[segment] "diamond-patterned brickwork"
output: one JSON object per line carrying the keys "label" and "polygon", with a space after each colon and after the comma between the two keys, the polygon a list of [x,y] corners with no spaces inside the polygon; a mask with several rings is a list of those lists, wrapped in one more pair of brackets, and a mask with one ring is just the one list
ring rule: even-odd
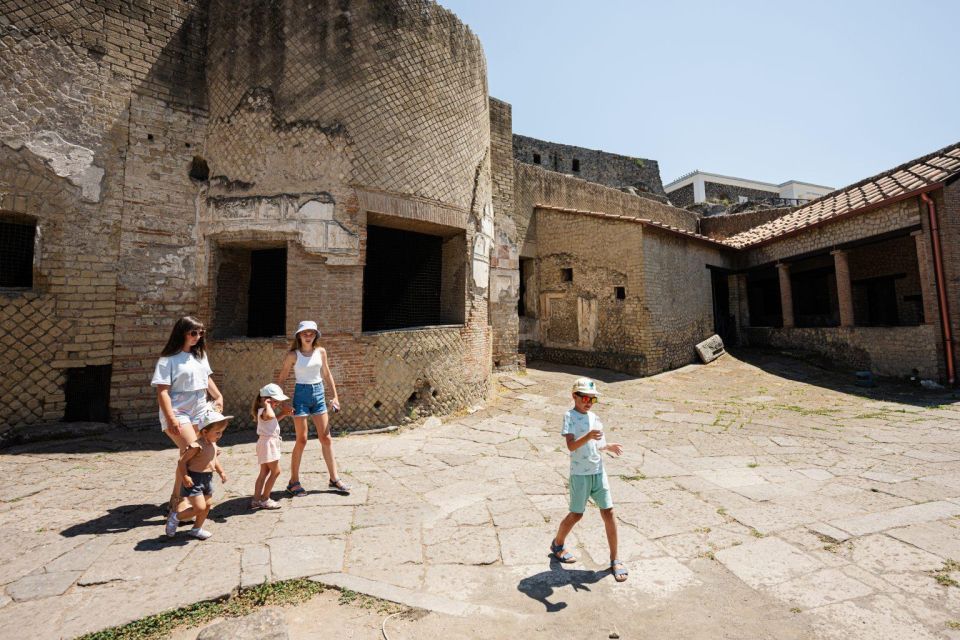
{"label": "diamond-patterned brickwork", "polygon": [[8,300],[0,308],[0,397],[4,398],[2,423],[6,425],[34,424],[40,421],[60,418],[63,414],[63,403],[52,398],[62,398],[63,372],[52,366],[70,327],[70,321],[56,319],[54,298],[28,293]]}
{"label": "diamond-patterned brickwork", "polygon": [[[477,168],[490,141],[484,59],[478,39],[449,12],[427,0],[403,0],[395,2],[304,3],[294,0],[272,2],[215,0],[211,6],[208,82],[211,121],[208,148],[213,173],[234,181],[257,184],[286,160],[296,140],[286,140],[290,131],[313,129],[327,134],[336,151],[313,157],[313,162],[324,164],[327,156],[348,154],[353,168],[343,177],[352,184],[423,197],[467,209],[471,205]],[[349,151],[342,149],[341,135],[349,142]],[[263,168],[263,157],[278,159]],[[303,166],[307,178],[318,170]]]}

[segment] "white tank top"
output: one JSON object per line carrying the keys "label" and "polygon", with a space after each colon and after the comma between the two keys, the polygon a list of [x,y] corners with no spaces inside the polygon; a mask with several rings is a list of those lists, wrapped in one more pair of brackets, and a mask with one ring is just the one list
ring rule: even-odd
{"label": "white tank top", "polygon": [[322,372],[323,364],[320,349],[315,348],[310,356],[304,356],[298,349],[296,353],[295,376],[297,384],[315,384],[323,382]]}

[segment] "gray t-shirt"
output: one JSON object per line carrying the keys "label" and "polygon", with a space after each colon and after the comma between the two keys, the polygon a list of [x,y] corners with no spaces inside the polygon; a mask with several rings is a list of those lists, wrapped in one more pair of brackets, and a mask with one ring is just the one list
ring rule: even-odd
{"label": "gray t-shirt", "polygon": [[[603,461],[601,455],[600,448],[606,445],[605,438],[598,440],[589,440],[579,448],[570,452],[570,475],[595,475],[603,472]],[[577,440],[593,429],[603,430],[603,426],[599,418],[592,411],[585,414],[579,412],[575,409],[571,409],[564,414],[561,435],[572,434]]]}

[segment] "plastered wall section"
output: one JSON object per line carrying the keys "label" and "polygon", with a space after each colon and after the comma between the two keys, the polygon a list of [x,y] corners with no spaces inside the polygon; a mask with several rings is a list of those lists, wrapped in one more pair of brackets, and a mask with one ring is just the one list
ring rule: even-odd
{"label": "plastered wall section", "polygon": [[648,374],[671,369],[696,361],[695,345],[714,334],[713,296],[710,266],[727,268],[731,265],[729,253],[720,248],[648,227],[644,229],[642,254],[643,260],[644,295],[640,323],[643,328],[643,350],[646,356]]}

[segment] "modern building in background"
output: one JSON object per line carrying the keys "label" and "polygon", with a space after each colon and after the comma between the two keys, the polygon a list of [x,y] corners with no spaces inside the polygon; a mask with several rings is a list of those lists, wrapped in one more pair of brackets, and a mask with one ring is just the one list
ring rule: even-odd
{"label": "modern building in background", "polygon": [[696,170],[681,177],[665,186],[664,190],[671,203],[680,207],[703,203],[734,204],[748,202],[761,202],[777,206],[800,206],[834,191],[832,187],[791,180],[780,184],[776,184],[710,173]]}

